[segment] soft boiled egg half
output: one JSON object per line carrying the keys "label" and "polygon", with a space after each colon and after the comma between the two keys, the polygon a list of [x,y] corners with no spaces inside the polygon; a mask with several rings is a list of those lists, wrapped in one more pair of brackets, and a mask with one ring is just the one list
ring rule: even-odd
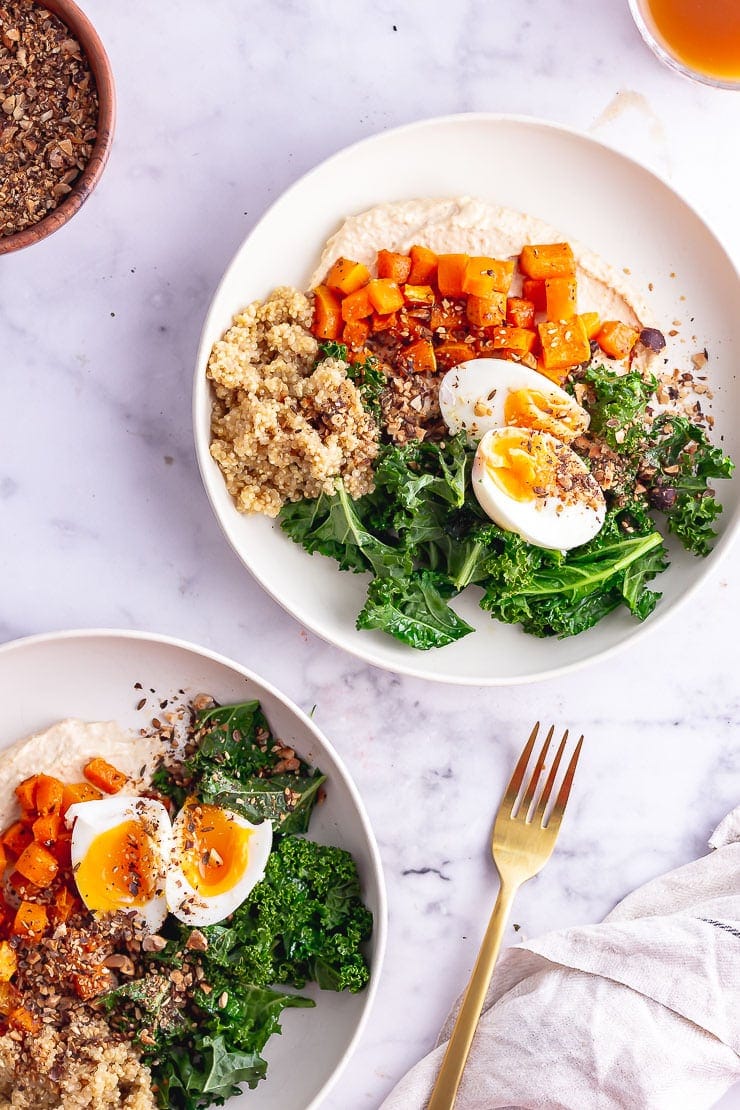
{"label": "soft boiled egg half", "polygon": [[580,457],[568,446],[547,432],[518,427],[503,427],[486,432],[478,445],[472,469],[472,488],[479,503],[487,515],[501,528],[518,533],[523,539],[539,547],[562,551],[585,544],[596,535],[603,525],[606,509],[603,493]]}
{"label": "soft boiled egg half", "polygon": [[572,397],[542,374],[523,365],[509,360],[482,358],[461,363],[446,373],[440,384],[439,405],[444,420],[452,436],[465,429],[471,443],[477,442],[491,429],[512,426],[548,432],[564,442],[571,442],[589,427],[589,415]]}
{"label": "soft boiled egg half", "polygon": [[240,815],[213,805],[204,804],[189,798],[173,823],[173,847],[172,862],[166,877],[166,900],[171,913],[188,924],[200,926],[214,924],[224,919],[240,905],[263,877],[272,845],[272,824],[267,820],[256,826]]}
{"label": "soft boiled egg half", "polygon": [[89,910],[96,914],[135,911],[147,931],[156,932],[164,922],[168,911],[165,895],[165,877],[169,865],[172,829],[168,812],[160,802],[148,798],[117,795],[95,801],[81,802],[68,807],[66,822],[72,826],[71,855],[74,876],[80,896]]}
{"label": "soft boiled egg half", "polygon": [[96,915],[121,911],[135,911],[144,930],[158,932],[169,912],[194,927],[220,922],[242,904],[263,876],[272,845],[272,826],[269,820],[257,826],[233,812],[189,799],[172,824],[165,806],[152,798],[115,795],[101,800],[77,803],[68,808],[65,821],[72,827],[71,856],[76,887],[86,907]]}

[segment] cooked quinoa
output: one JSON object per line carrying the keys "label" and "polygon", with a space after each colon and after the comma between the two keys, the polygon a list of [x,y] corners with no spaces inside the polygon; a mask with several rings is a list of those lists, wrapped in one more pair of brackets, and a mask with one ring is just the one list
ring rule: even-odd
{"label": "cooked quinoa", "polygon": [[113,1110],[153,1110],[157,1105],[152,1091],[150,1071],[139,1060],[133,1047],[125,1041],[115,1041],[107,1023],[101,1019],[91,1018],[84,1012],[72,1015],[68,1025],[60,1031],[45,1025],[39,1034],[30,1036],[11,1031],[0,1038],[0,1110]]}
{"label": "cooked quinoa", "polygon": [[228,490],[240,511],[276,517],[284,503],[333,492],[339,478],[353,499],[371,491],[373,483],[372,462],[378,451],[378,428],[372,417],[363,408],[359,391],[347,375],[347,364],[336,358],[325,359],[316,367],[318,343],[309,330],[313,312],[311,300],[295,288],[280,287],[264,302],[256,301],[235,317],[232,325],[212,349],[207,371],[214,388],[211,453],[223,472]]}

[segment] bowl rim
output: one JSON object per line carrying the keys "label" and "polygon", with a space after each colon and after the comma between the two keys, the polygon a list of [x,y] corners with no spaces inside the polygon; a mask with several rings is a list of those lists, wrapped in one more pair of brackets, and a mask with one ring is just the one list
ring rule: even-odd
{"label": "bowl rim", "polygon": [[210,384],[202,372],[210,348],[206,336],[210,321],[234,263],[260,225],[285,198],[301,188],[304,182],[356,149],[385,136],[459,122],[489,124],[516,124],[562,134],[597,147],[649,175],[678,199],[718,245],[725,256],[740,287],[740,264],[726,248],[710,220],[662,173],[615,146],[576,127],[525,114],[472,111],[423,118],[368,135],[333,152],[298,177],[264,209],[231,255],[218,281],[204,317],[196,354],[192,400],[193,437],[198,468],[214,516],[230,547],[261,588],[286,612],[326,642],[366,663],[391,673],[448,685],[484,687],[509,687],[541,682],[571,674],[597,663],[609,660],[628,648],[638,638],[644,639],[673,617],[719,568],[740,532],[740,513],[727,526],[709,556],[710,560],[700,574],[668,608],[658,607],[646,622],[639,623],[621,640],[582,659],[515,676],[468,677],[443,672],[431,674],[414,666],[412,648],[409,663],[397,663],[376,656],[371,648],[338,642],[316,625],[292,613],[246,562],[238,545],[232,538],[211,490],[215,474],[209,471],[210,439],[201,432],[201,409],[211,398]]}
{"label": "bowl rim", "polygon": [[373,1008],[382,973],[387,944],[388,924],[388,899],[384,871],[376,838],[360,793],[339,752],[325,734],[301,708],[269,681],[230,657],[182,638],[135,629],[100,628],[60,630],[23,636],[0,644],[0,666],[4,657],[18,651],[40,645],[98,638],[113,640],[118,639],[151,643],[187,652],[224,666],[261,687],[282,704],[330,755],[355,807],[361,828],[368,846],[370,868],[377,893],[377,909],[373,923],[374,950],[370,979],[366,988],[364,1004],[351,1039],[322,1087],[306,1106],[305,1110],[317,1110],[336,1083],[353,1055],[366,1026]]}
{"label": "bowl rim", "polygon": [[61,20],[80,42],[95,79],[98,95],[97,135],[89,160],[71,191],[59,205],[38,221],[11,235],[0,238],[0,255],[11,253],[44,240],[67,223],[80,209],[99,182],[108,160],[113,141],[116,121],[116,94],[111,63],[99,35],[89,18],[73,0],[44,0],[44,6]]}

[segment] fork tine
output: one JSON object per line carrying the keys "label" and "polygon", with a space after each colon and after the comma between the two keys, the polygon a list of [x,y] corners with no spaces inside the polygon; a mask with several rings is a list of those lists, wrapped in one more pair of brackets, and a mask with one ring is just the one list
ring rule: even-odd
{"label": "fork tine", "polygon": [[568,800],[576,769],[583,743],[584,738],[582,734],[578,741],[562,782],[548,822],[547,827],[557,831],[563,816]]}
{"label": "fork tine", "polygon": [[525,790],[518,812],[522,813],[526,819],[536,793],[537,786],[545,766],[545,761],[554,733],[554,725],[552,725],[549,730]]}
{"label": "fork tine", "polygon": [[550,798],[565,749],[569,733],[570,732],[566,729],[553,761],[532,821],[541,822],[543,821],[546,808]]}
{"label": "fork tine", "polygon": [[538,732],[540,724],[538,720],[535,725],[517,763],[505,793],[502,805],[502,810],[506,807],[511,814],[522,785],[528,764]]}

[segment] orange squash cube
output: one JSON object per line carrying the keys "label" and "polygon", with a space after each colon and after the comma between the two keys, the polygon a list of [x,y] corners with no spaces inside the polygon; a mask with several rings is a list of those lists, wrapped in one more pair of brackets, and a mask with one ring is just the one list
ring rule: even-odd
{"label": "orange squash cube", "polygon": [[0,982],[9,982],[17,970],[18,962],[15,951],[6,939],[0,942]]}
{"label": "orange squash cube", "polygon": [[535,346],[537,339],[537,335],[534,331],[516,327],[507,326],[496,328],[492,336],[493,349],[500,349],[509,350],[519,353],[531,353]]}
{"label": "orange squash cube", "polygon": [[421,373],[432,374],[436,373],[437,365],[434,348],[430,340],[426,339],[418,339],[403,349],[400,353],[399,360],[401,365],[413,373]]}
{"label": "orange squash cube", "polygon": [[59,866],[55,857],[41,844],[35,841],[28,845],[16,862],[16,871],[38,887],[42,889],[50,885],[59,870]]}
{"label": "orange squash cube", "polygon": [[32,813],[35,809],[35,796],[36,786],[39,776],[37,775],[32,775],[16,786],[14,792],[19,803],[24,813]]}
{"label": "orange squash cube", "polygon": [[398,313],[380,314],[374,312],[372,316],[371,329],[374,332],[380,332],[393,329],[398,325]]}
{"label": "orange squash cube", "polygon": [[546,296],[544,279],[524,279],[522,289],[523,297],[529,300],[534,304],[536,312],[546,312]]}
{"label": "orange squash cube", "polygon": [[39,939],[48,925],[48,918],[45,906],[22,900],[16,913],[12,928],[13,935],[33,940]]}
{"label": "orange squash cube", "polygon": [[324,282],[329,289],[340,293],[346,296],[355,292],[367,283],[370,279],[370,272],[367,267],[360,263],[341,257],[339,257],[331,268]]}
{"label": "orange squash cube", "polygon": [[325,285],[319,285],[314,291],[314,311],[312,327],[312,333],[316,338],[324,340],[336,340],[340,333],[342,321],[340,300],[337,294]]}
{"label": "orange squash cube", "polygon": [[500,260],[483,256],[469,257],[465,270],[462,287],[464,293],[480,297],[485,297],[495,292],[507,294],[510,287],[513,275],[515,262],[511,261]]}
{"label": "orange squash cube", "polygon": [[346,296],[341,303],[341,309],[342,319],[346,322],[363,319],[373,314],[373,306],[369,297],[368,286],[366,285],[358,290]]}
{"label": "orange squash cube", "polygon": [[583,321],[577,316],[562,322],[548,321],[537,325],[542,351],[542,361],[546,371],[557,371],[569,369],[590,359],[590,345]]}
{"label": "orange squash cube", "polygon": [[48,847],[55,843],[62,828],[62,818],[60,814],[56,813],[37,817],[32,826],[34,840],[39,843]]}
{"label": "orange squash cube", "polygon": [[505,318],[506,306],[506,298],[505,293],[494,292],[484,297],[472,295],[468,296],[466,304],[466,313],[469,323],[476,327],[491,327],[501,324]]}
{"label": "orange squash cube", "polygon": [[78,900],[68,888],[63,886],[55,892],[52,904],[50,908],[51,917],[55,924],[67,921],[79,904]]}
{"label": "orange squash cube", "polygon": [[433,331],[441,329],[448,331],[458,329],[464,326],[463,309],[462,305],[451,303],[438,302],[433,306],[430,317],[430,326]]}
{"label": "orange squash cube", "polygon": [[411,285],[427,284],[436,278],[438,263],[438,259],[436,253],[422,246],[414,245],[410,250],[411,269],[407,280]]}
{"label": "orange squash cube", "polygon": [[22,996],[16,987],[8,982],[0,981],[0,1016],[6,1017],[21,1003]]}
{"label": "orange squash cube", "polygon": [[379,278],[387,278],[398,284],[402,284],[408,280],[412,265],[411,258],[407,255],[380,249],[377,254],[377,273]]}
{"label": "orange squash cube", "polygon": [[590,340],[594,338],[600,329],[601,325],[599,314],[596,312],[588,312],[580,314],[585,327],[587,335]]}
{"label": "orange squash cube", "polygon": [[36,1034],[41,1030],[42,1022],[29,1010],[24,1006],[18,1006],[9,1013],[8,1018],[8,1023],[13,1029],[30,1034]]}
{"label": "orange squash cube", "polygon": [[129,782],[128,777],[105,760],[99,757],[91,760],[84,766],[83,773],[88,781],[106,794],[116,794]]}
{"label": "orange squash cube", "polygon": [[438,365],[446,370],[463,362],[472,359],[476,357],[476,353],[473,347],[469,344],[453,341],[449,341],[442,344],[435,349],[435,354]]}
{"label": "orange squash cube", "polygon": [[639,337],[639,331],[619,321],[607,321],[602,325],[595,338],[601,348],[608,357],[621,360],[627,358],[631,352]]}
{"label": "orange squash cube", "polygon": [[535,324],[535,306],[533,302],[525,298],[513,297],[507,298],[506,321],[511,326],[529,329],[533,329]]}
{"label": "orange squash cube", "polygon": [[459,298],[463,296],[463,282],[469,255],[463,254],[440,254],[438,258],[437,283],[441,294],[446,297]]}
{"label": "orange squash cube", "polygon": [[1,841],[5,849],[16,857],[20,856],[24,850],[33,840],[33,834],[31,829],[24,821],[16,821],[6,829],[2,836]]}
{"label": "orange squash cube", "polygon": [[577,284],[575,278],[569,277],[545,278],[546,315],[548,320],[559,321],[569,319],[576,315],[577,303]]}
{"label": "orange squash cube", "polygon": [[71,805],[94,800],[99,800],[102,796],[101,791],[87,782],[82,783],[64,784],[61,811],[63,817]]}
{"label": "orange squash cube", "polygon": [[344,326],[342,337],[344,343],[351,349],[356,350],[364,348],[366,342],[370,331],[370,325],[364,320],[348,321]]}
{"label": "orange squash cube", "polygon": [[370,302],[374,310],[381,314],[387,314],[402,308],[404,304],[404,297],[398,284],[394,281],[384,278],[370,280],[367,288]]}
{"label": "orange squash cube", "polygon": [[537,279],[543,279],[566,276],[574,276],[576,271],[575,260],[571,247],[568,243],[527,245],[523,247],[520,255],[519,264],[522,271],[528,278]]}
{"label": "orange squash cube", "polygon": [[407,283],[403,285],[403,294],[405,301],[409,304],[418,306],[425,305],[433,305],[436,299],[434,289],[429,285],[412,285]]}
{"label": "orange squash cube", "polygon": [[35,808],[40,817],[60,811],[63,797],[63,783],[50,775],[40,774],[37,779],[35,794]]}

